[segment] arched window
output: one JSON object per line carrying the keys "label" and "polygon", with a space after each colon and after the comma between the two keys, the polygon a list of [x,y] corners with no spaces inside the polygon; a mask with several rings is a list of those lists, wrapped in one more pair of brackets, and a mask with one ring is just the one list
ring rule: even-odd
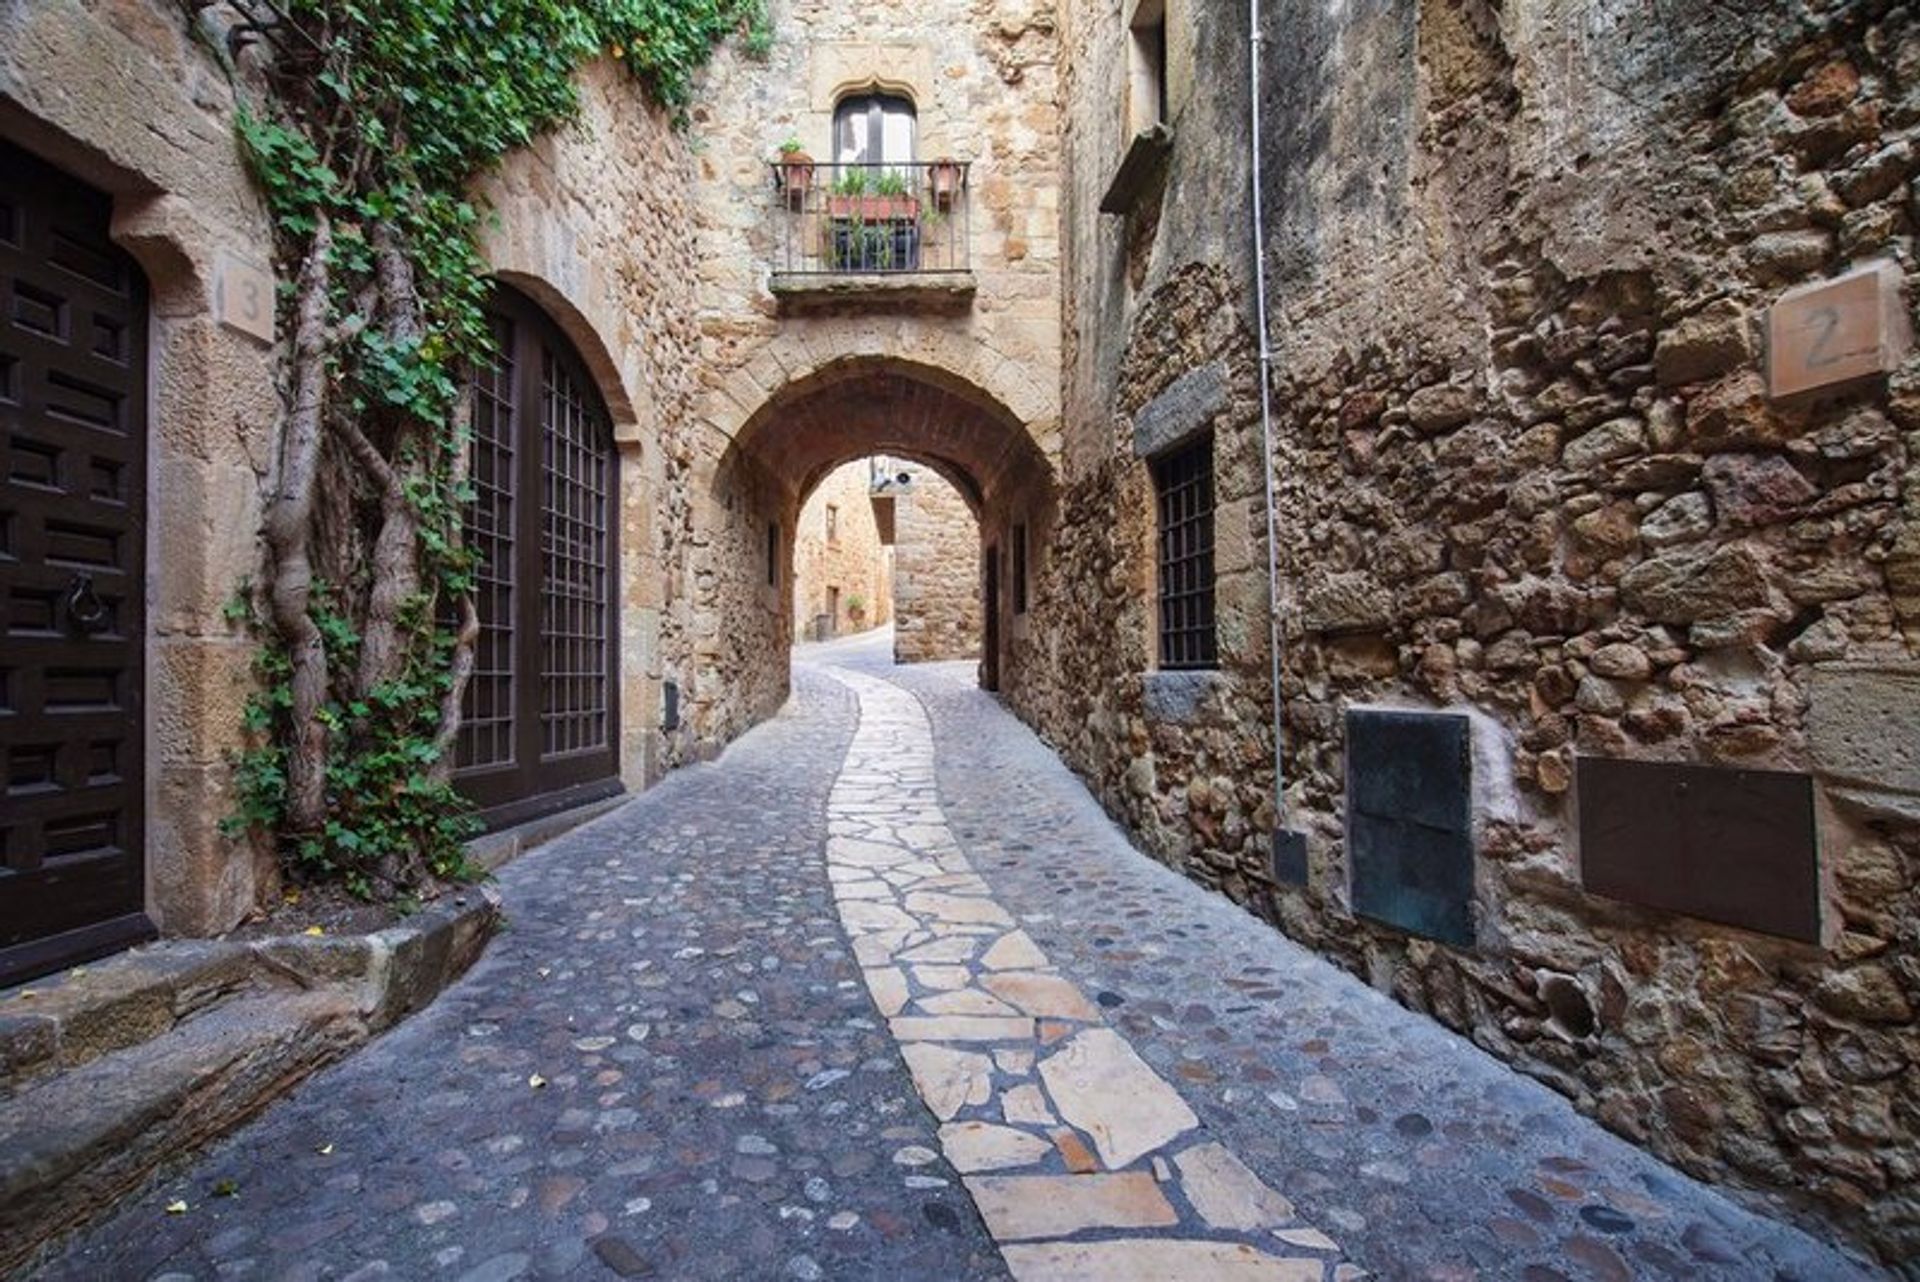
{"label": "arched window", "polygon": [[473,504],[466,527],[475,558],[475,597],[480,626],[458,743],[457,782],[496,828],[617,790],[617,646],[615,605],[617,469],[609,416],[580,358],[550,319],[527,299],[501,286],[490,309],[499,358],[473,378]]}
{"label": "arched window", "polygon": [[904,97],[875,93],[844,98],[836,109],[834,131],[834,160],[836,164],[911,164],[915,159],[917,123],[914,105]]}

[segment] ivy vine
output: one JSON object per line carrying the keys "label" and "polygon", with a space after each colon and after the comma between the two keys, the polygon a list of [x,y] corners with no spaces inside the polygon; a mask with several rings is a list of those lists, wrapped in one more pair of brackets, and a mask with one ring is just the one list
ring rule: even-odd
{"label": "ivy vine", "polygon": [[491,357],[487,270],[474,241],[482,213],[471,192],[477,175],[578,111],[577,70],[602,55],[621,60],[652,97],[682,121],[695,74],[719,42],[737,34],[754,55],[771,43],[764,0],[179,0],[197,32],[228,60],[245,102],[237,118],[238,137],[272,216],[282,273],[281,322],[288,339],[278,457],[265,520],[266,580],[240,593],[233,612],[259,635],[258,690],[245,715],[254,746],[236,760],[239,800],[228,829],[269,834],[297,880],[338,880],[360,895],[392,897],[465,872],[461,847],[476,825],[451,783],[451,763],[476,632],[472,558],[461,540],[468,485],[468,374]]}

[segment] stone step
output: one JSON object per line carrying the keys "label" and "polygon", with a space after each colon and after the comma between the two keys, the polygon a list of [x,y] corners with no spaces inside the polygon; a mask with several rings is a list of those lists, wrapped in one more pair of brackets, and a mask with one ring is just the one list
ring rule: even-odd
{"label": "stone step", "polygon": [[366,1022],[353,993],[334,988],[305,993],[288,987],[228,1001],[176,1024],[167,1034],[97,1057],[80,1067],[60,1073],[0,1104],[0,1276],[22,1267],[41,1246],[129,1193],[165,1163],[192,1152],[237,1125],[314,1070],[338,1058],[367,1037]]}
{"label": "stone step", "polygon": [[183,1020],[213,1009],[255,989],[258,972],[252,947],[244,943],[222,941],[168,941],[0,993],[0,1105],[36,1081],[56,1072],[77,1069],[99,1058],[163,1035]]}
{"label": "stone step", "polygon": [[84,1223],[161,1168],[224,1134],[314,1071],[429,1003],[476,960],[498,921],[498,895],[483,886],[460,892],[386,930],[358,936],[279,936],[253,941],[167,941],[52,978],[37,987],[0,993],[0,1277],[6,1277],[54,1237]]}

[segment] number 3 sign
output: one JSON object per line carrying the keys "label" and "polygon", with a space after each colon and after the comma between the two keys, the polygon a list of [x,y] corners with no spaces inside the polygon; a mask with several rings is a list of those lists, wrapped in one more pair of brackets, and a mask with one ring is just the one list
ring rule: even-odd
{"label": "number 3 sign", "polygon": [[1789,290],[1768,312],[1767,370],[1769,395],[1778,400],[1885,373],[1897,366],[1910,345],[1910,329],[1902,294],[1903,274],[1896,262],[1880,261],[1862,266],[1840,277]]}
{"label": "number 3 sign", "polygon": [[214,278],[214,313],[222,325],[268,344],[274,342],[276,298],[274,278],[271,273],[223,250],[216,258]]}

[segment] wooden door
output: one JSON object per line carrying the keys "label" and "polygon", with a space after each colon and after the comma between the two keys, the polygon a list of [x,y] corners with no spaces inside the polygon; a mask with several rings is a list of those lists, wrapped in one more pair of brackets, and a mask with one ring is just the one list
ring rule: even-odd
{"label": "wooden door", "polygon": [[996,545],[988,545],[983,558],[984,580],[983,625],[983,643],[980,670],[981,687],[988,691],[997,691],[999,687],[999,650],[1000,574],[999,551]]}
{"label": "wooden door", "polygon": [[143,723],[147,352],[147,297],[140,270],[108,238],[112,200],[24,152],[0,142],[0,770],[0,985],[122,948],[154,933],[144,911]]}
{"label": "wooden door", "polygon": [[581,361],[558,329],[533,303],[502,287],[495,300],[493,322],[500,358],[474,380],[474,503],[466,527],[476,558],[476,604],[481,626],[458,745],[457,780],[491,827],[501,827],[620,791],[617,776],[617,465],[608,415]]}

